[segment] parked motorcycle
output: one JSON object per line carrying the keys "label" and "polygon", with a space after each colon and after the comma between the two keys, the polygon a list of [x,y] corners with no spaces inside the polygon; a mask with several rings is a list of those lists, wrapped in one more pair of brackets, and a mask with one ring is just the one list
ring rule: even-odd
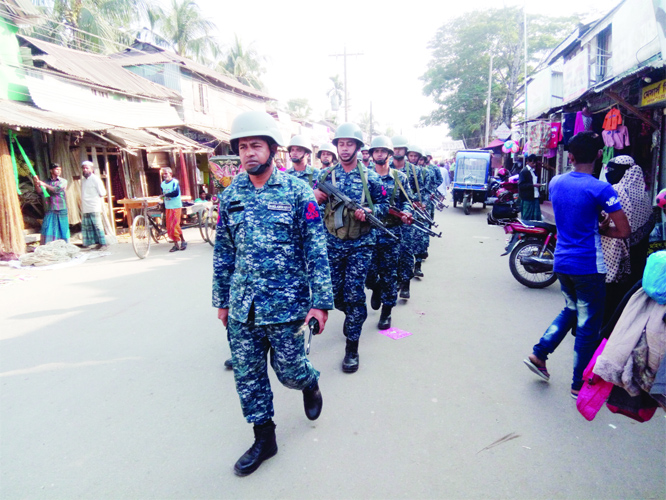
{"label": "parked motorcycle", "polygon": [[496,219],[489,213],[488,220],[489,224],[502,226],[506,234],[511,236],[507,240],[505,251],[502,256],[510,254],[509,263],[511,273],[518,282],[529,288],[546,288],[558,280],[553,270],[555,249],[557,238],[556,226],[549,223],[537,221],[526,221],[512,218]]}

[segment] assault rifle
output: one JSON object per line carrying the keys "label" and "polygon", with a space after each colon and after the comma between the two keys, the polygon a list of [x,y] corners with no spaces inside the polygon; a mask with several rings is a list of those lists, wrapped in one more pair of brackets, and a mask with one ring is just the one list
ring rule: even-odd
{"label": "assault rifle", "polygon": [[438,225],[421,206],[420,202],[414,202],[412,205],[415,214],[427,223],[435,227],[438,227]]}
{"label": "assault rifle", "polygon": [[433,237],[437,237],[441,238],[442,233],[436,233],[419,221],[415,219],[412,215],[406,213],[398,210],[394,207],[390,207],[389,214],[402,219],[403,216],[408,216],[409,221],[405,224],[409,225],[415,229],[425,233]]}
{"label": "assault rifle", "polygon": [[399,242],[399,238],[388,230],[380,220],[371,213],[367,212],[359,203],[352,200],[331,183],[325,181],[318,184],[318,189],[325,193],[326,195],[334,197],[338,200],[338,204],[333,206],[335,213],[335,225],[336,229],[344,226],[343,213],[343,207],[352,212],[359,209],[364,210],[366,221]]}

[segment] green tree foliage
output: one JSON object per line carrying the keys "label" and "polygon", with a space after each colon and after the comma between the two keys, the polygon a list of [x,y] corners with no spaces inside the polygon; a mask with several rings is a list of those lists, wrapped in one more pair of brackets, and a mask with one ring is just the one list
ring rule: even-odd
{"label": "green tree foliage", "polygon": [[340,75],[330,76],[329,78],[331,82],[331,87],[327,92],[328,97],[330,98],[331,106],[331,110],[335,112],[339,110],[344,97],[344,85],[339,76]]}
{"label": "green tree foliage", "polygon": [[359,126],[366,136],[366,137],[371,139],[375,135],[376,135],[379,128],[378,122],[371,116],[370,112],[363,112],[359,119]]}
{"label": "green tree foliage", "polygon": [[297,119],[304,120],[308,120],[312,112],[309,102],[307,98],[295,98],[287,101],[287,110],[291,115]]}
{"label": "green tree foliage", "polygon": [[22,33],[54,43],[76,49],[92,52],[115,52],[132,41],[135,34],[131,27],[135,19],[135,12],[145,9],[143,0],[57,0],[39,8],[44,16],[44,22],[21,30]]}
{"label": "green tree foliage", "polygon": [[259,54],[252,44],[244,45],[238,35],[235,35],[234,42],[228,49],[226,55],[218,63],[217,70],[234,78],[244,84],[259,89],[264,89],[264,85],[261,81],[261,77],[265,72],[264,64],[265,58]]}
{"label": "green tree foliage", "polygon": [[217,31],[216,25],[204,17],[197,4],[192,0],[172,0],[170,5],[166,10],[156,6],[147,9],[148,20],[152,24],[156,43],[171,48],[178,55],[196,60],[203,63],[207,63],[219,53],[219,48],[212,34]]}
{"label": "green tree foliage", "polygon": [[[437,107],[431,114],[422,118],[421,123],[427,125],[448,124],[453,139],[465,139],[467,147],[480,147],[484,134],[490,57],[493,53],[493,80],[491,104],[491,126],[504,122],[511,127],[517,91],[524,78],[523,11],[516,6],[496,9],[469,12],[442,26],[428,46],[432,51],[432,57],[426,72],[421,78],[424,83],[423,92],[434,100]],[[576,23],[576,17],[549,18],[544,16],[528,15],[528,76],[538,69],[553,48],[572,31]]]}

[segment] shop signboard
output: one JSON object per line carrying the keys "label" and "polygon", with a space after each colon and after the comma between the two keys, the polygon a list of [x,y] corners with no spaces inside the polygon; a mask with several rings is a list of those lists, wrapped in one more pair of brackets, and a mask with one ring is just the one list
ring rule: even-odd
{"label": "shop signboard", "polygon": [[570,102],[585,93],[589,86],[589,74],[588,53],[589,49],[586,45],[578,54],[564,64],[564,68],[563,75],[564,103]]}
{"label": "shop signboard", "polygon": [[648,106],[661,103],[662,104],[666,104],[666,80],[662,80],[662,81],[652,84],[643,88],[642,92],[641,101],[641,106]]}

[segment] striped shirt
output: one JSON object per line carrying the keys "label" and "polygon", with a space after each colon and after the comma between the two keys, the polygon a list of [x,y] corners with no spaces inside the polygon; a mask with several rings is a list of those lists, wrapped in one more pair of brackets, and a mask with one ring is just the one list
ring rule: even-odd
{"label": "striped shirt", "polygon": [[52,188],[47,190],[51,196],[45,199],[46,207],[47,211],[67,210],[66,199],[67,180],[59,177],[54,180],[51,178],[44,182]]}

